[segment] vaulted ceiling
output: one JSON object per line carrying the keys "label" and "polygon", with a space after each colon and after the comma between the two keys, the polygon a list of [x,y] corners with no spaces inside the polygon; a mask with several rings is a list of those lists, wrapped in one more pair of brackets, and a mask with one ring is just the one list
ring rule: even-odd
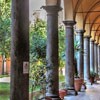
{"label": "vaulted ceiling", "polygon": [[[65,12],[67,17],[66,18],[68,18],[68,16],[72,14],[69,13],[66,12],[70,12],[72,13],[71,10],[70,10],[65,6],[72,6],[73,12],[73,21],[74,19],[77,23],[77,28],[80,28],[86,30],[86,33],[85,34],[92,36],[92,39],[94,39],[98,42],[100,43],[100,0],[64,0]],[[66,14],[70,14],[68,15]],[[69,10],[66,10],[67,9]]]}
{"label": "vaulted ceiling", "polygon": [[97,43],[98,42],[100,41],[100,0],[72,0],[74,13],[74,19],[75,19],[77,15],[81,15],[83,18],[83,28],[86,29],[88,29],[86,27],[88,26],[90,30],[89,35],[93,36],[91,37],[95,39],[96,39]]}
{"label": "vaulted ceiling", "polygon": [[83,34],[86,35],[93,37],[90,39],[96,40],[96,43],[97,41],[100,45],[100,0],[46,0],[46,3],[51,5],[55,4],[54,5],[56,4],[57,5],[61,2],[63,2],[64,14],[65,21],[66,20],[75,20],[77,22],[76,27],[76,29],[82,29],[87,31]]}

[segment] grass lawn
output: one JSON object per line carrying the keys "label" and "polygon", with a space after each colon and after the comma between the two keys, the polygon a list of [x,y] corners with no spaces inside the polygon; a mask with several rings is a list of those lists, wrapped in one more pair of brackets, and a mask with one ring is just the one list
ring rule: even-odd
{"label": "grass lawn", "polygon": [[11,100],[9,99],[10,91],[10,84],[8,83],[0,83],[0,100]]}
{"label": "grass lawn", "polygon": [[9,77],[9,75],[0,75],[0,78],[7,77]]}

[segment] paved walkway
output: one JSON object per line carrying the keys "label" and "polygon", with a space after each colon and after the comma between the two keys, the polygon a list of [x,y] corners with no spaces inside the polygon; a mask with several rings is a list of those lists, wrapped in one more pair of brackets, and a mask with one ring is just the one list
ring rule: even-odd
{"label": "paved walkway", "polygon": [[91,86],[92,85],[88,85],[88,90],[87,88],[86,92],[79,92],[77,96],[66,96],[64,100],[100,100],[100,81],[95,84]]}
{"label": "paved walkway", "polygon": [[10,83],[10,77],[2,77],[4,78],[0,78],[0,82]]}

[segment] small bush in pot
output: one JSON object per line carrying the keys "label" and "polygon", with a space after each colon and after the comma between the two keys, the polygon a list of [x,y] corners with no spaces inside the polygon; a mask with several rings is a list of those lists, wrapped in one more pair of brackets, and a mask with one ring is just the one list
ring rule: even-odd
{"label": "small bush in pot", "polygon": [[97,75],[95,72],[91,71],[90,74],[90,79],[91,85],[94,83],[96,75]]}
{"label": "small bush in pot", "polygon": [[62,83],[61,83],[59,91],[59,95],[62,100],[65,98],[63,97],[67,95],[67,91],[65,82],[64,82]]}

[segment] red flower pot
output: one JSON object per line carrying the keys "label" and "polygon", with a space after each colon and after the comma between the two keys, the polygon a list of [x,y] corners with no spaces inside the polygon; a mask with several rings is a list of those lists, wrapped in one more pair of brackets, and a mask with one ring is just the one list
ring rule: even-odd
{"label": "red flower pot", "polygon": [[63,89],[61,90],[59,90],[59,95],[61,99],[64,99],[64,96],[68,95],[67,94],[67,90]]}
{"label": "red flower pot", "polygon": [[79,78],[75,78],[74,81],[75,90],[78,91],[82,90],[81,89],[81,87],[83,83],[83,79]]}

